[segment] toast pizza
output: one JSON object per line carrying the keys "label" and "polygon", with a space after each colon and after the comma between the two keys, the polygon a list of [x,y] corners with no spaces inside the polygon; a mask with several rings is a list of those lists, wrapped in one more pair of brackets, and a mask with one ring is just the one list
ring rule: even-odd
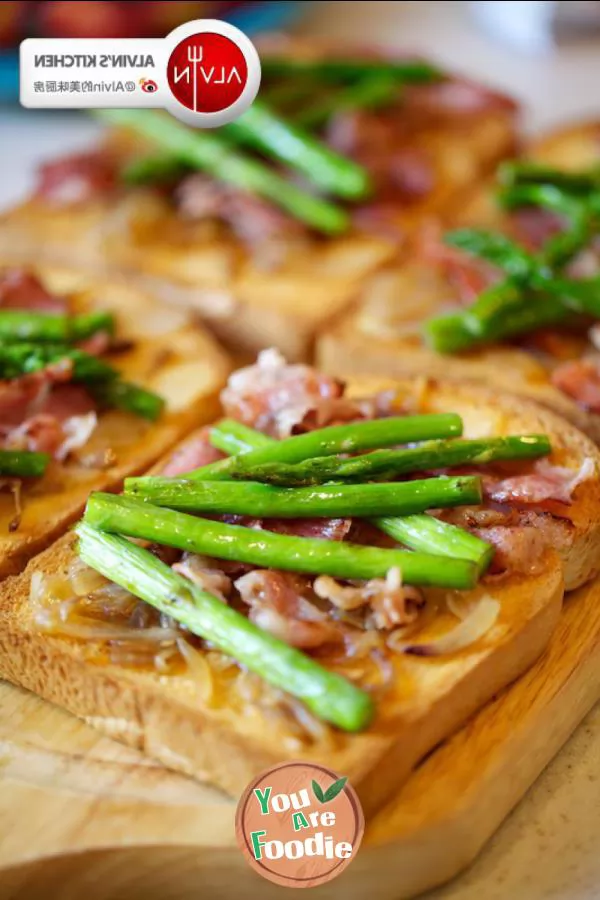
{"label": "toast pizza", "polygon": [[[446,246],[442,240],[443,229],[431,224],[421,233],[408,262],[374,275],[355,310],[331,326],[319,342],[318,361],[329,371],[398,373],[415,372],[471,379],[526,394],[556,410],[593,437],[600,441],[600,381],[597,346],[600,289],[595,286],[598,269],[598,236],[600,229],[594,215],[576,253],[553,273],[565,284],[565,296],[550,295],[545,309],[539,306],[544,294],[529,290],[534,318],[511,332],[509,306],[497,316],[500,336],[467,343],[465,349],[454,352],[437,349],[435,336],[427,338],[428,319],[444,323],[442,316],[456,312],[469,316],[471,308],[481,307],[482,299],[496,292],[505,275],[499,268],[456,246]],[[592,203],[595,190],[591,174],[589,183],[570,199],[563,180],[567,174],[592,173],[600,159],[599,124],[589,123],[556,131],[531,145],[527,155],[534,163],[515,163],[513,179],[524,183],[512,185],[512,190],[538,190],[540,203]],[[489,236],[508,236],[518,256],[523,249],[542,258],[547,248],[561,251],[559,241],[578,236],[567,215],[529,201],[506,210],[498,204],[498,185],[478,188],[453,221],[463,239],[472,237],[466,230],[474,226]],[[576,281],[575,290],[586,292],[582,305],[568,294]]]}
{"label": "toast pizza", "polygon": [[[264,56],[262,99],[244,118],[251,134],[235,123],[216,134],[196,133],[191,146],[185,129],[170,118],[113,115],[119,125],[103,145],[87,154],[58,160],[42,167],[33,197],[6,214],[0,224],[2,243],[25,257],[42,253],[61,263],[76,256],[79,265],[95,272],[125,271],[164,298],[196,309],[223,340],[252,353],[265,346],[278,345],[289,359],[307,358],[317,332],[350,304],[364,278],[397,255],[416,220],[429,211],[448,207],[455,195],[515,149],[515,105],[504,96],[459,78],[438,76],[437,70],[419,62],[340,55],[341,71],[321,75],[333,85],[315,94],[312,70],[337,61],[310,47],[278,44],[277,57]],[[275,145],[260,146],[261,157],[243,148],[275,133]],[[213,155],[205,173],[198,159],[209,140]],[[291,134],[294,155],[278,173]],[[278,170],[265,161],[271,154],[280,165]],[[297,169],[308,185],[296,186]],[[269,197],[254,192],[259,181]],[[239,183],[227,182],[236,168]],[[244,145],[234,152],[226,141]]]}
{"label": "toast pizza", "polygon": [[[170,767],[238,794],[258,771],[288,758],[320,761],[349,776],[370,813],[430,750],[541,655],[560,612],[565,580],[572,588],[595,575],[598,555],[598,452],[590,440],[549,411],[527,401],[466,384],[418,379],[357,379],[347,387],[302,365],[288,366],[269,350],[257,365],[234,374],[222,396],[225,419],[192,435],[155,470],[160,475],[127,480],[125,496],[92,494],[82,525],[30,562],[25,572],[5,582],[0,595],[0,675],[62,706],[117,739],[137,747]],[[423,491],[460,490],[462,500],[422,499],[401,517],[388,504],[390,491]],[[336,471],[336,499],[322,482],[306,507],[303,483],[329,480]],[[457,451],[464,462],[480,441],[472,467],[435,467]],[[409,480],[391,480],[381,465],[397,467],[401,458]],[[509,445],[530,457],[508,461],[497,448]],[[484,495],[464,505],[478,477],[482,473]],[[422,515],[429,502],[440,505],[431,515]],[[365,480],[376,471],[388,482]],[[380,491],[376,507],[365,498]]]}
{"label": "toast pizza", "polygon": [[210,337],[184,311],[171,308],[118,280],[108,281],[56,266],[18,268],[5,262],[0,268],[0,578],[21,570],[28,559],[56,539],[80,513],[91,490],[118,487],[125,475],[147,468],[197,423],[199,417],[215,415],[218,391],[229,369],[227,358]]}

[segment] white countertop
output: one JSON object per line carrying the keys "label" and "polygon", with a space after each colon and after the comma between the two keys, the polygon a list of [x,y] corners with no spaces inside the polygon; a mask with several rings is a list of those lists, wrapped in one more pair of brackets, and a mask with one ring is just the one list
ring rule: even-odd
{"label": "white countertop", "polygon": [[[450,885],[428,896],[428,900],[595,900],[600,894],[600,707],[596,708],[516,809],[469,871]],[[336,2],[323,5],[315,4],[301,26],[302,33],[422,50],[445,64],[511,92],[527,106],[526,127],[532,131],[583,116],[600,115],[600,41],[559,50],[556,54],[533,57],[492,42],[470,21],[464,8],[455,3],[421,2]],[[13,202],[28,189],[32,165],[41,159],[89,143],[97,126],[78,114],[0,109],[0,206]]]}

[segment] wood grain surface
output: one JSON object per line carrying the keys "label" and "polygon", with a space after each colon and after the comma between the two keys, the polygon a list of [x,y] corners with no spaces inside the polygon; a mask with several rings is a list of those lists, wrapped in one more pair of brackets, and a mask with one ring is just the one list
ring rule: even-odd
{"label": "wood grain surface", "polygon": [[[104,738],[86,724],[18,689],[0,684],[0,896],[6,900],[126,898],[130,900],[170,900],[203,897],[238,898],[255,891],[263,898],[281,897],[286,889],[266,882],[248,868],[236,846],[234,832],[235,805],[214,790],[166,770],[136,752]],[[568,597],[560,623],[545,656],[525,675],[425,760],[397,796],[368,824],[366,837],[357,859],[341,877],[310,892],[318,900],[362,900],[366,895],[380,900],[400,900],[451,878],[469,863],[600,696],[600,580]]]}

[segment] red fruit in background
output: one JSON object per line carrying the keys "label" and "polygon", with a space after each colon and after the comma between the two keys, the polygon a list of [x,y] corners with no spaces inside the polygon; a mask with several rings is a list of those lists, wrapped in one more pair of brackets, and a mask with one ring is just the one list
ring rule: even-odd
{"label": "red fruit in background", "polygon": [[89,37],[110,38],[143,36],[139,28],[141,16],[136,15],[132,7],[139,5],[133,4],[96,0],[51,0],[42,4],[39,11],[40,17],[39,26],[41,35],[49,37]]}

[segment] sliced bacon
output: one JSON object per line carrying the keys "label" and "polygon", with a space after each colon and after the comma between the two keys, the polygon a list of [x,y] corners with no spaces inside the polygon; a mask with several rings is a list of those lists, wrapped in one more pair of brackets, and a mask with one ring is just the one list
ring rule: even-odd
{"label": "sliced bacon", "polygon": [[352,520],[348,518],[335,518],[331,519],[321,518],[307,518],[303,519],[270,519],[262,520],[259,527],[281,534],[310,538],[316,538],[334,541],[343,541],[348,534],[352,524]]}
{"label": "sliced bacon", "polygon": [[35,193],[43,199],[59,205],[71,205],[102,197],[114,190],[118,183],[118,174],[116,162],[103,149],[60,158],[41,165],[38,171],[38,180]]}
{"label": "sliced bacon", "polygon": [[185,218],[194,220],[215,219],[222,221],[242,240],[251,246],[275,238],[303,234],[305,230],[301,223],[271,203],[256,196],[225,184],[219,184],[207,176],[196,173],[184,178],[176,189],[175,198],[180,212]]}
{"label": "sliced bacon", "polygon": [[72,374],[72,364],[68,361],[63,361],[36,372],[27,374],[11,380],[0,381],[0,434],[5,433],[13,427],[21,424],[30,416],[40,411],[50,391],[54,385],[68,382]]}
{"label": "sliced bacon", "polygon": [[96,411],[96,404],[83,385],[70,383],[54,385],[38,408],[38,412],[55,418],[62,422],[74,416],[83,416]]}
{"label": "sliced bacon", "polygon": [[227,387],[222,391],[221,400],[226,414],[277,438],[286,438],[299,427],[320,427],[340,418],[344,420],[363,417],[359,408],[343,398],[343,386],[338,381],[303,364],[288,365],[278,351],[271,349],[260,352],[257,364],[237,371],[230,377]]}
{"label": "sliced bacon", "polygon": [[94,356],[100,356],[106,353],[111,348],[111,337],[109,333],[105,331],[100,331],[78,344],[78,348],[87,353]]}
{"label": "sliced bacon", "polygon": [[534,252],[541,249],[548,240],[561,232],[565,227],[562,218],[551,211],[539,207],[525,206],[517,209],[510,214],[511,230],[516,238],[523,243],[528,250]]}
{"label": "sliced bacon", "polygon": [[600,413],[600,358],[589,358],[570,361],[558,366],[552,373],[551,379],[554,386],[570,397],[587,410],[596,413]]}
{"label": "sliced bacon", "polygon": [[197,554],[189,553],[184,553],[181,560],[172,565],[172,569],[187,578],[201,588],[226,603],[232,591],[232,581],[219,567],[220,563]]}
{"label": "sliced bacon", "polygon": [[567,504],[571,502],[573,493],[579,485],[594,477],[596,473],[595,466],[591,458],[586,458],[578,471],[552,464],[546,459],[537,461],[531,474],[523,474],[498,480],[483,485],[487,496],[499,503],[509,503],[513,502],[538,505],[548,501],[555,501]]}
{"label": "sliced bacon", "polygon": [[60,384],[53,387],[38,400],[35,413],[25,416],[20,424],[4,431],[4,446],[13,449],[23,449],[48,453],[61,460],[87,443],[97,424],[97,419],[94,402],[83,386],[74,384]]}
{"label": "sliced bacon", "polygon": [[340,643],[343,639],[343,631],[341,627],[328,619],[327,615],[302,595],[309,590],[306,581],[293,574],[272,570],[264,570],[258,569],[250,572],[235,581],[235,586],[242,600],[250,607],[249,618],[258,626],[271,633],[292,646],[305,649],[314,648],[333,643]]}
{"label": "sliced bacon", "polygon": [[422,198],[431,192],[436,184],[435,172],[431,161],[423,149],[413,146],[405,146],[395,150],[390,159],[389,167],[390,179],[403,198],[409,200]]}
{"label": "sliced bacon", "polygon": [[438,267],[455,291],[457,301],[464,305],[469,305],[487,288],[501,279],[502,273],[495,267],[484,261],[471,256],[445,243],[443,239],[443,231],[439,223],[429,222],[423,226],[418,237],[417,251],[424,262]]}
{"label": "sliced bacon", "polygon": [[586,334],[575,331],[560,330],[549,328],[542,328],[514,339],[515,344],[542,359],[549,358],[550,363],[556,363],[579,358],[588,346]]}
{"label": "sliced bacon", "polygon": [[176,449],[161,469],[161,475],[173,477],[187,473],[195,469],[219,460],[226,456],[210,444],[210,428],[204,428],[195,433]]}
{"label": "sliced bacon", "polygon": [[68,314],[68,302],[66,298],[51,294],[43,285],[39,279],[31,273],[22,269],[12,268],[3,272],[0,278],[0,308],[30,310],[59,314]]}
{"label": "sliced bacon", "polygon": [[534,574],[540,570],[542,558],[547,549],[554,545],[554,533],[541,522],[537,525],[522,525],[509,527],[503,526],[495,526],[473,529],[473,533],[494,547],[495,551],[492,566],[491,573],[510,572],[520,574]]}
{"label": "sliced bacon", "polygon": [[315,580],[313,588],[317,596],[330,602],[335,606],[345,611],[353,611],[369,605],[370,609],[366,622],[367,627],[372,627],[378,630],[386,630],[408,624],[416,619],[418,610],[424,603],[423,595],[416,587],[402,585],[400,570],[396,567],[388,572],[386,578],[374,578],[363,583],[343,585],[329,576],[320,576]]}

